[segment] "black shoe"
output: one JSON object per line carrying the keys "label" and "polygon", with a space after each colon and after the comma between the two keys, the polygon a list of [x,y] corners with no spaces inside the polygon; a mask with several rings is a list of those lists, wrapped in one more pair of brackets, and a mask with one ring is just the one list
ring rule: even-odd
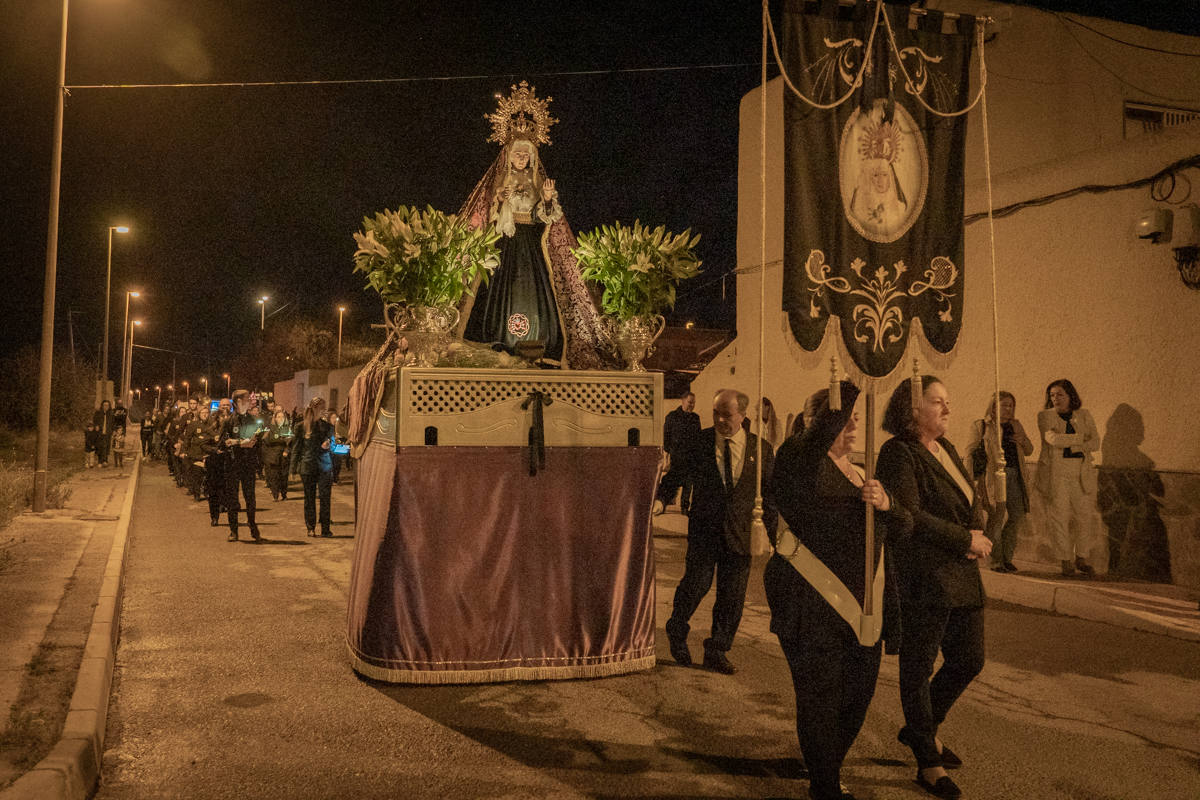
{"label": "black shoe", "polygon": [[1011,562],[1005,562],[1003,566],[1005,570],[1009,573],[1016,573],[1020,570]]}
{"label": "black shoe", "polygon": [[252,540],[256,542],[261,541],[261,537],[259,529],[254,525],[250,525],[250,532]]}
{"label": "black shoe", "polygon": [[1063,577],[1073,577],[1075,574],[1075,566],[1070,560],[1061,560],[1061,573]]}
{"label": "black shoe", "polygon": [[682,666],[687,667],[691,666],[693,663],[687,643],[686,639],[677,639],[668,635],[670,654],[675,661]]}
{"label": "black shoe", "polygon": [[231,532],[228,537],[226,541],[234,542],[238,541],[238,532]]}
{"label": "black shoe", "polygon": [[[962,766],[962,759],[943,743],[940,753],[942,763],[941,766],[947,769],[956,769]],[[910,748],[916,756],[916,742],[914,736],[909,728],[906,726],[901,728],[897,735],[897,740],[902,744]]]}
{"label": "black shoe", "polygon": [[1092,577],[1095,573],[1095,569],[1082,558],[1076,558],[1074,567],[1078,570],[1080,574],[1086,577]]}
{"label": "black shoe", "polygon": [[736,673],[736,667],[731,663],[723,652],[715,650],[706,650],[703,661],[704,666],[719,673],[727,675],[732,675]]}
{"label": "black shoe", "polygon": [[936,782],[931,783],[924,778],[919,769],[916,778],[916,783],[928,793],[946,800],[957,800],[962,794],[961,789],[956,785],[952,779],[947,776],[939,777]]}
{"label": "black shoe", "polygon": [[328,529],[323,529],[320,535],[323,537],[330,538],[333,536],[332,531]]}
{"label": "black shoe", "polygon": [[940,754],[942,762],[942,766],[947,769],[956,769],[961,767],[963,763],[961,758],[947,746],[943,744]]}

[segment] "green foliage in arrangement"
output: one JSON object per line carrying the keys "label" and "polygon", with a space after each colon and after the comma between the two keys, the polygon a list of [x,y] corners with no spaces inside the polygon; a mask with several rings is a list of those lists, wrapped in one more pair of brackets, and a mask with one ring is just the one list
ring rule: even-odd
{"label": "green foliage in arrangement", "polygon": [[482,276],[485,281],[499,265],[500,253],[495,244],[500,236],[492,224],[476,229],[471,228],[468,220],[428,207],[423,211],[415,207],[401,206],[396,211],[385,210],[363,220],[363,230],[353,235],[358,247],[354,255],[355,272],[365,272],[369,286],[377,291],[385,302],[440,307],[456,305],[475,280]]}
{"label": "green foliage in arrangement", "polygon": [[583,278],[603,285],[602,307],[604,312],[622,321],[636,317],[656,315],[674,307],[677,283],[698,275],[701,262],[693,251],[701,236],[690,237],[690,228],[677,236],[659,226],[653,229],[636,221],[632,227],[625,227],[618,222],[578,236],[578,247],[572,251],[580,263]]}

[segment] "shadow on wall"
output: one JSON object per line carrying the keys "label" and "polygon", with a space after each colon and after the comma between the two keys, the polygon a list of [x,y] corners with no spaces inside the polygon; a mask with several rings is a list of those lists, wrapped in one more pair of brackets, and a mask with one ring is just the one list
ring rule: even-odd
{"label": "shadow on wall", "polygon": [[1107,530],[1109,551],[1109,574],[1118,577],[1168,583],[1172,582],[1171,559],[1167,530],[1160,513],[1165,493],[1162,477],[1154,470],[1155,463],[1140,449],[1145,433],[1143,417],[1139,411],[1125,402],[1116,407],[1106,424],[1101,447],[1103,465],[1099,472],[1097,505]]}

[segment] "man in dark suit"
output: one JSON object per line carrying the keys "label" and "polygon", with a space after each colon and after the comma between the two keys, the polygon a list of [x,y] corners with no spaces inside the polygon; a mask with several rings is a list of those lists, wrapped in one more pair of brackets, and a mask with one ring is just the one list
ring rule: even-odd
{"label": "man in dark suit", "polygon": [[[704,665],[724,674],[733,674],[736,670],[726,657],[741,619],[750,567],[750,530],[756,494],[757,437],[741,426],[750,400],[744,393],[726,389],[717,393],[713,406],[713,426],[698,432],[681,453],[684,472],[693,483],[693,499],[688,527],[688,541],[684,575],[675,593],[673,612],[666,625],[672,658],[685,667],[692,663],[687,643],[690,618],[711,586],[716,572],[716,592],[710,638],[704,641]],[[764,441],[762,448],[763,486],[768,484],[773,464],[773,451]],[[764,497],[763,521],[773,534],[778,514]]]}
{"label": "man in dark suit", "polygon": [[683,468],[683,453],[688,443],[695,439],[702,427],[699,415],[694,412],[695,394],[689,391],[681,397],[680,407],[667,414],[664,422],[663,445],[671,460],[670,466],[660,485],[658,498],[662,510],[656,509],[661,514],[674,500],[676,492],[682,490],[680,501],[681,514],[687,515],[691,504],[692,488],[691,480]]}

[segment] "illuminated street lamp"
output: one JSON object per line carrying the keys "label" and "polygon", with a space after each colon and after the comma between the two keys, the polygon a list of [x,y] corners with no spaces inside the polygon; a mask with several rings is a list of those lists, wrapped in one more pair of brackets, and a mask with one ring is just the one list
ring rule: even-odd
{"label": "illuminated street lamp", "polygon": [[112,235],[114,231],[120,233],[129,233],[129,226],[108,226],[108,238],[105,295],[104,329],[102,342],[100,383],[98,387],[97,402],[103,400],[106,391],[108,378],[108,338],[110,323],[111,271]]}
{"label": "illuminated street lamp", "polygon": [[173,407],[177,399],[176,392],[174,384],[168,384],[167,388],[172,394],[171,403]]}
{"label": "illuminated street lamp", "polygon": [[140,298],[140,291],[127,291],[125,293],[125,310],[123,326],[122,353],[121,371],[120,375],[121,397],[125,397],[128,391],[129,383],[128,360],[132,358],[132,347],[130,343],[129,306],[130,298]]}
{"label": "illuminated street lamp", "polygon": [[132,391],[128,388],[131,381],[133,346],[134,332],[135,328],[143,324],[143,320],[134,320],[130,322],[129,331],[129,359],[126,367],[127,371],[124,377],[125,382],[124,385],[126,387],[124,391],[127,396],[125,399],[128,404],[132,405]]}
{"label": "illuminated street lamp", "polygon": [[270,298],[264,295],[259,298],[257,302],[261,306],[260,325],[260,330],[265,330],[265,307]]}
{"label": "illuminated street lamp", "polygon": [[338,320],[338,334],[337,357],[337,367],[340,368],[341,362],[342,337],[343,317],[346,307],[344,306],[338,306],[338,311],[339,315]]}
{"label": "illuminated street lamp", "polygon": [[185,402],[190,400],[190,384],[188,380],[184,380],[180,382],[183,385],[185,394]]}
{"label": "illuminated street lamp", "polygon": [[204,386],[204,395],[207,396],[208,394],[208,381],[207,377],[201,377],[201,381],[203,382]]}
{"label": "illuminated street lamp", "polygon": [[156,411],[160,409],[161,403],[162,388],[161,385],[157,385],[154,387],[157,393],[156,400],[155,409]]}
{"label": "illuminated street lamp", "polygon": [[231,378],[229,373],[223,373],[222,376],[226,381],[227,388],[226,395],[227,397],[231,395],[231,391],[230,384]]}

